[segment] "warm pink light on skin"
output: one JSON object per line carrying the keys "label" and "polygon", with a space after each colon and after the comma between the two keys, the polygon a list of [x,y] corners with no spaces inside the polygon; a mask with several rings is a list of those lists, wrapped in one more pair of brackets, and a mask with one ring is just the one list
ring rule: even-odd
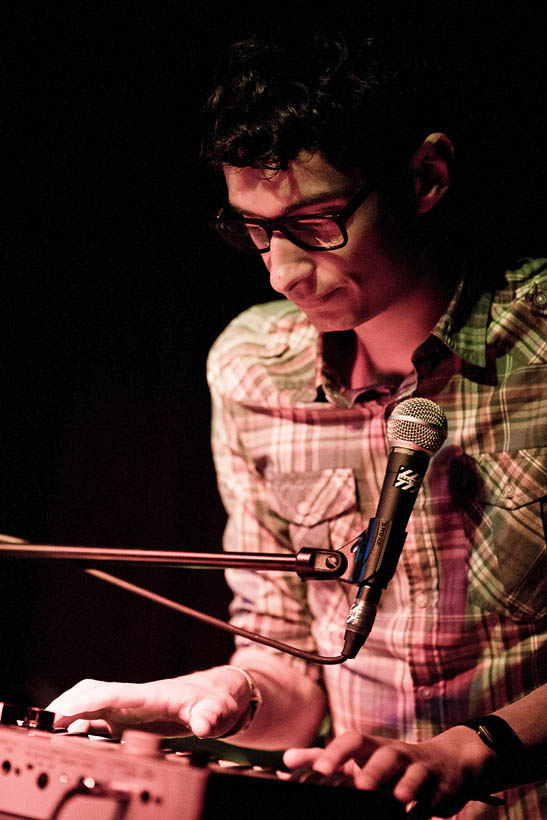
{"label": "warm pink light on skin", "polygon": [[[426,336],[445,307],[451,291],[434,270],[411,250],[409,241],[420,213],[425,210],[423,198],[417,197],[415,207],[398,214],[386,205],[380,191],[375,191],[357,210],[347,223],[349,241],[345,247],[335,251],[318,252],[301,249],[279,234],[274,233],[269,252],[262,257],[269,272],[272,287],[300,307],[320,331],[354,329],[372,357],[377,346],[383,357],[398,362],[405,373],[410,365],[410,353]],[[251,168],[225,168],[230,205],[244,215],[275,219],[283,216],[340,210],[364,183],[362,176],[346,174],[330,165],[320,153],[302,155],[285,170],[273,173]]]}

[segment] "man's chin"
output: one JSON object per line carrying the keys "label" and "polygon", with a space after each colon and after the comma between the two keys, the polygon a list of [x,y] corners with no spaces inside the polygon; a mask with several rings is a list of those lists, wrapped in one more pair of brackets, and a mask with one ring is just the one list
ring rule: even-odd
{"label": "man's chin", "polygon": [[367,320],[352,314],[350,315],[331,314],[329,315],[325,312],[321,313],[317,311],[307,310],[301,308],[311,322],[319,332],[324,332],[345,331],[354,329],[365,322]]}
{"label": "man's chin", "polygon": [[336,305],[336,291],[320,300],[311,300],[295,303],[300,310],[305,313],[312,324],[321,332],[327,332],[348,330],[353,329],[366,321],[368,317],[358,314],[353,310],[344,310],[342,305]]}

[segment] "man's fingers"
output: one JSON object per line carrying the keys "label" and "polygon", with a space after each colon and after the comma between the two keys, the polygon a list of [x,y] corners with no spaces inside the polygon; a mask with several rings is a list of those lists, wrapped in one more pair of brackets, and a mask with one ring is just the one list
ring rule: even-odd
{"label": "man's fingers", "polygon": [[[87,720],[81,719],[76,719],[66,726],[68,732],[72,734],[79,733],[83,733],[87,734],[91,727],[91,722]],[[71,720],[69,717],[67,720]]]}
{"label": "man's fingers", "polygon": [[73,701],[77,701],[79,696],[83,696],[88,692],[101,685],[100,681],[89,679],[84,679],[79,682],[56,698],[45,708],[49,711],[64,715],[67,713],[63,710]]}
{"label": "man's fingers", "polygon": [[375,790],[397,781],[411,764],[408,755],[388,744],[377,749],[370,757],[355,777],[355,783],[358,788]]}
{"label": "man's fingers", "polygon": [[139,722],[144,721],[150,717],[155,717],[160,710],[168,718],[168,704],[162,697],[161,690],[147,684],[116,683],[108,682],[90,682],[85,686],[75,686],[53,701],[48,708],[57,714],[55,725],[61,727],[68,724],[66,719],[70,717],[69,723],[76,718],[90,719],[99,718],[109,719],[114,713],[124,717],[134,718],[140,714]]}
{"label": "man's fingers", "polygon": [[319,755],[323,753],[323,749],[319,748],[293,748],[286,751],[283,756],[283,760],[286,766],[291,769],[309,765],[311,767]]}
{"label": "man's fingers", "polygon": [[406,770],[394,788],[393,793],[396,799],[405,804],[418,799],[424,800],[426,798],[430,799],[435,793],[437,789],[437,779],[429,769],[421,762],[414,762],[407,767]]}
{"label": "man's fingers", "polygon": [[51,702],[47,709],[65,717],[80,717],[91,718],[99,712],[116,706],[121,698],[126,700],[136,701],[135,706],[142,697],[136,698],[136,691],[131,695],[132,690],[127,687],[137,687],[137,684],[121,684],[87,680],[81,682]]}
{"label": "man's fingers", "polygon": [[239,674],[236,687],[232,685],[233,671],[227,681],[218,671],[214,674],[198,673],[186,678],[139,683],[103,682],[89,679],[80,682],[51,702],[48,708],[56,713],[55,725],[61,728],[68,727],[77,720],[92,721],[103,720],[112,727],[140,726],[144,727],[169,726],[175,734],[180,726],[186,732],[202,737],[221,736],[232,729],[240,718],[241,707],[232,691],[238,694],[242,687]]}
{"label": "man's fingers", "polygon": [[330,774],[344,766],[342,765],[351,759],[353,759],[358,763],[364,762],[369,756],[378,746],[378,742],[371,737],[363,736],[356,732],[347,732],[337,737],[332,741],[328,745],[317,758],[314,763],[313,768],[318,771],[324,774]]}

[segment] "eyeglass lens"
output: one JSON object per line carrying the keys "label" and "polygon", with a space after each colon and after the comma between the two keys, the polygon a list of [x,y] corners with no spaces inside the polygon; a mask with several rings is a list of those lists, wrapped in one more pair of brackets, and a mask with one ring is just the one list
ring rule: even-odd
{"label": "eyeglass lens", "polygon": [[[299,222],[295,220],[282,226],[282,232],[286,237],[304,245],[314,248],[333,248],[343,243],[345,238],[340,228],[334,221],[327,219],[318,219]],[[244,250],[256,250],[263,251],[269,249],[271,232],[261,225],[237,220],[227,220],[221,223],[217,223],[217,228],[223,237],[234,246]]]}

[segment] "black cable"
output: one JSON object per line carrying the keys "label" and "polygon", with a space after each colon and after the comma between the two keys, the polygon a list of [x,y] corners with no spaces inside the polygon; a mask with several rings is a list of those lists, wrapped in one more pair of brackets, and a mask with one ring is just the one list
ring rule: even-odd
{"label": "black cable", "polygon": [[58,802],[48,820],[59,820],[62,811],[68,802],[79,796],[102,798],[109,798],[116,801],[116,811],[111,820],[122,820],[126,816],[130,801],[130,793],[111,788],[95,781],[93,777],[87,778],[82,777],[76,786],[66,791]]}
{"label": "black cable", "polygon": [[305,660],[325,665],[332,665],[341,663],[347,660],[347,656],[343,654],[331,657],[305,651],[276,640],[242,628],[227,623],[215,617],[193,609],[139,586],[102,571],[93,569],[86,569],[86,573],[133,593],[208,624],[259,643],[266,645]]}

